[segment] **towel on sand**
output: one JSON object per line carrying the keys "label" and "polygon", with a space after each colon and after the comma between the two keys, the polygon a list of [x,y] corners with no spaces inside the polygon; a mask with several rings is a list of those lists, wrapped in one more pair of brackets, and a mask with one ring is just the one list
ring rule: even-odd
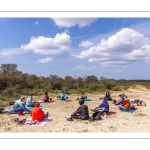
{"label": "towel on sand", "polygon": [[[33,107],[24,106],[28,109],[32,109]],[[40,107],[41,109],[45,108],[45,106],[41,105]]]}
{"label": "towel on sand", "polygon": [[125,110],[121,110],[121,112],[125,112],[132,113],[138,109],[139,108],[134,108],[136,109]]}
{"label": "towel on sand", "polygon": [[32,121],[32,119],[30,118],[25,121],[24,125],[37,126],[45,126],[48,122],[52,120],[52,117],[47,117],[49,118],[44,118],[43,121],[40,122],[36,120],[37,121]]}

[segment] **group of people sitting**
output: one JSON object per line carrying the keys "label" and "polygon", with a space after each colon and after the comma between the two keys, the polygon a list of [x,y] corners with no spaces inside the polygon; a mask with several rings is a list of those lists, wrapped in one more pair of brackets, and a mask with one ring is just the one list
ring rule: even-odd
{"label": "group of people sitting", "polygon": [[113,104],[117,105],[118,106],[120,110],[126,110],[135,109],[135,108],[134,104],[137,102],[131,101],[130,101],[128,97],[124,94],[119,94],[120,99],[118,101],[114,100],[113,99]]}
{"label": "group of people sitting", "polygon": [[106,113],[106,115],[109,111],[109,104],[105,98],[104,99],[103,97],[102,102],[99,106],[92,110],[93,111],[95,112],[93,114],[90,118],[89,113],[89,111],[88,106],[84,104],[85,101],[83,99],[79,100],[79,103],[80,105],[75,112],[71,114],[72,115],[68,117],[67,120],[69,121],[73,121],[73,117],[75,119],[88,120],[92,121],[95,120],[99,120],[101,119],[101,115],[104,113]]}
{"label": "group of people sitting", "polygon": [[[46,114],[45,115],[43,111],[40,107],[40,103],[33,100],[33,94],[31,93],[27,99],[26,101],[24,96],[22,97],[14,103],[13,108],[10,112],[9,110],[9,113],[18,113],[18,115],[24,115],[24,113],[28,113],[32,116],[32,120],[34,121],[36,120],[41,121],[44,119],[42,118],[48,117],[48,113]],[[49,92],[45,92],[45,94],[43,100],[45,102],[53,102],[51,98],[49,98],[48,93]],[[27,108],[29,107],[33,108],[31,110]]]}
{"label": "group of people sitting", "polygon": [[[124,110],[135,109],[134,104],[135,102],[130,101],[125,94],[119,94],[120,99],[117,101],[112,99],[109,92],[107,91],[104,97],[99,99],[103,100],[102,101],[100,105],[94,109],[91,109],[92,112],[93,110],[93,114],[90,118],[89,113],[89,111],[88,106],[83,103],[86,101],[84,101],[87,97],[83,91],[81,94],[82,95],[77,98],[79,101],[79,105],[80,105],[75,112],[71,114],[71,116],[67,118],[68,121],[72,121],[74,119],[72,118],[77,119],[87,120],[89,119],[91,121],[95,120],[99,120],[101,119],[101,115],[105,113],[106,115],[109,111],[109,105],[108,101],[111,100],[113,101],[113,104],[117,105],[119,109]],[[22,97],[14,103],[13,108],[11,111],[12,112],[16,112],[20,115],[24,113],[22,112],[30,113],[31,116],[33,121],[36,120],[41,121],[44,119],[42,118],[48,117],[48,112],[46,115],[40,107],[40,103],[35,101],[33,101],[33,94],[31,93],[25,102],[25,97]],[[48,92],[45,92],[45,94],[43,100],[46,102],[51,102],[52,100],[53,99],[49,97]],[[59,96],[60,99],[64,100],[69,99],[63,90],[62,92]],[[33,107],[30,111],[28,108],[29,107]],[[140,103],[140,101],[135,101],[138,103]],[[27,105],[28,107],[26,107]]]}

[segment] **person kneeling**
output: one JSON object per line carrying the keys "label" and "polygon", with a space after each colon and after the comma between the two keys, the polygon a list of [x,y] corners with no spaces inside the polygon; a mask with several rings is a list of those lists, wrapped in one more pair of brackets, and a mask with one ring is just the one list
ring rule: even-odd
{"label": "person kneeling", "polygon": [[84,120],[88,120],[89,118],[89,113],[88,106],[84,104],[84,100],[79,100],[79,103],[80,105],[76,111],[72,114],[71,113],[71,118]]}
{"label": "person kneeling", "polygon": [[45,118],[48,117],[48,113],[45,115],[43,111],[40,107],[40,103],[36,102],[34,105],[34,106],[31,111],[30,116],[32,116],[32,121],[35,121],[36,120],[40,122],[41,121]]}

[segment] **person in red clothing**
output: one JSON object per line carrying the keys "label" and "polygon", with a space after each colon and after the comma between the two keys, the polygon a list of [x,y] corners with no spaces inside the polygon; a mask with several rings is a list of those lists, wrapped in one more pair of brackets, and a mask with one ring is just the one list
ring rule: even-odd
{"label": "person in red clothing", "polygon": [[39,121],[39,122],[43,120],[43,118],[49,117],[48,116],[48,111],[46,115],[44,114],[43,110],[39,107],[40,105],[40,103],[36,102],[34,105],[34,106],[31,111],[30,114],[31,118],[32,116],[32,121],[36,121],[35,120]]}

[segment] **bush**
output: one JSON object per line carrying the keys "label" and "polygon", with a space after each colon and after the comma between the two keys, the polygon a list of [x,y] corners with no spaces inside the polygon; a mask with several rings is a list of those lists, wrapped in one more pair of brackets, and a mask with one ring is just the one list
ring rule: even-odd
{"label": "bush", "polygon": [[114,91],[122,91],[121,87],[117,85],[111,89]]}

